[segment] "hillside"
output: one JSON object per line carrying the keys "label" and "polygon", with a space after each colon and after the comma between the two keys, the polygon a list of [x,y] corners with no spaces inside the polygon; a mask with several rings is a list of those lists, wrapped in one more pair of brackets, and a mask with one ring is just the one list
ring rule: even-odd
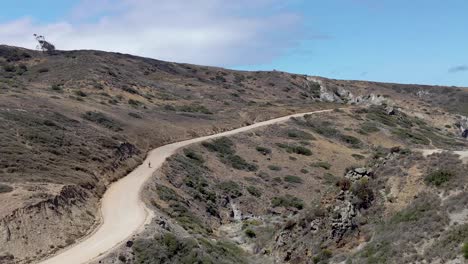
{"label": "hillside", "polygon": [[[358,106],[364,110],[336,111],[332,117],[324,116],[312,123],[333,120],[333,127],[342,132],[322,135],[314,129],[304,132],[304,125],[300,120],[288,123],[288,128],[269,128],[252,142],[244,135],[226,141],[228,152],[234,148],[241,154],[233,160],[223,161],[218,155],[226,155],[200,145],[187,159],[188,150],[174,157],[164,166],[163,185],[148,184],[147,201],[169,217],[175,217],[174,212],[165,210],[164,205],[173,200],[159,196],[168,188],[176,188],[176,201],[195,198],[192,188],[181,183],[190,175],[181,170],[174,174],[170,166],[195,166],[189,162],[203,149],[203,169],[199,174],[207,176],[209,186],[219,186],[219,182],[228,182],[220,189],[208,189],[209,193],[215,193],[214,200],[200,201],[191,213],[203,218],[207,226],[181,226],[181,232],[210,230],[221,233],[220,226],[233,220],[222,201],[232,188],[253,186],[249,192],[254,194],[238,196],[241,210],[253,215],[275,215],[280,217],[291,212],[278,205],[271,213],[268,205],[275,196],[280,205],[289,194],[301,196],[291,202],[320,200],[317,190],[311,190],[312,186],[327,186],[323,179],[299,179],[303,168],[313,175],[319,174],[325,163],[330,164],[331,175],[337,176],[354,163],[364,166],[375,149],[401,146],[415,148],[464,149],[467,142],[462,140],[468,109],[468,90],[463,88],[422,86],[334,80],[279,72],[243,72],[217,68],[167,62],[121,54],[96,51],[60,51],[52,55],[14,47],[0,46],[0,179],[0,197],[4,202],[0,210],[0,259],[7,263],[29,263],[69,245],[92,230],[97,223],[97,207],[100,198],[110,183],[124,176],[142,161],[147,151],[167,143],[209,134],[296,112]],[[289,168],[280,175],[261,159],[271,154],[246,147],[256,145],[280,152],[270,165]],[[296,160],[290,160],[290,145],[280,147],[282,137],[312,151],[314,159],[307,155],[294,154]],[[391,105],[403,117],[388,121],[385,109],[368,107],[381,104]],[[271,179],[255,183],[246,178],[258,177],[264,171]],[[311,162],[318,163],[317,167],[305,168]],[[300,190],[295,189],[294,181],[300,181]],[[237,184],[234,176],[246,179]],[[462,165],[452,161],[459,172]],[[258,188],[262,193],[261,197],[254,196]],[[354,153],[354,149],[362,149],[361,153]],[[330,151],[316,152],[314,148]],[[163,201],[152,204],[151,199]],[[228,168],[240,162],[239,167]],[[251,208],[256,203],[263,205]]]}

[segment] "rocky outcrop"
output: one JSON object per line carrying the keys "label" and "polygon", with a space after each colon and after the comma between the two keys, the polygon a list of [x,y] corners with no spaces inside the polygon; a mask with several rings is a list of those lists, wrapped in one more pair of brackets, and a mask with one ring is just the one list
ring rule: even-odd
{"label": "rocky outcrop", "polygon": [[460,130],[460,134],[462,138],[468,139],[468,117],[462,116],[460,116],[458,122],[457,120],[456,127]]}
{"label": "rocky outcrop", "polygon": [[[355,201],[363,200],[356,191],[346,187],[338,194],[337,203],[333,209],[332,220],[332,236],[336,241],[340,241],[347,232],[351,231],[357,227],[355,219],[359,214],[360,202]],[[347,185],[349,186],[360,185],[359,181],[363,181],[368,182],[373,175],[372,169],[362,168],[355,168],[348,171],[345,177],[351,183]]]}
{"label": "rocky outcrop", "polygon": [[348,90],[342,87],[330,88],[325,85],[324,82],[319,79],[312,77],[307,77],[307,81],[320,86],[320,95],[319,97],[321,101],[327,102],[342,103],[346,104],[367,105],[365,106],[374,105],[386,105],[390,106],[395,105],[393,101],[380,95],[376,95],[372,93],[367,95],[355,95]]}
{"label": "rocky outcrop", "polygon": [[14,211],[7,216],[0,220],[0,244],[2,245],[0,255],[7,255],[11,258],[14,258],[14,263],[27,263],[71,244],[78,238],[83,236],[95,223],[95,219],[96,211],[95,206],[98,202],[97,198],[94,194],[87,190],[78,186],[63,186],[58,194],[35,204],[20,208]]}

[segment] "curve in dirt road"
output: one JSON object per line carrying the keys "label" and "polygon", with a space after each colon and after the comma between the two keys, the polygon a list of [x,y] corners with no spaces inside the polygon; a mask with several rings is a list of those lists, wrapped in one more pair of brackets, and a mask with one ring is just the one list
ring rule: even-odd
{"label": "curve in dirt road", "polygon": [[[145,224],[150,222],[152,215],[151,211],[147,208],[141,199],[140,192],[145,183],[162,164],[170,156],[177,150],[188,145],[199,142],[224,136],[228,136],[265,126],[286,121],[293,117],[301,117],[308,114],[313,114],[333,111],[331,110],[320,110],[311,112],[290,115],[261,122],[229,131],[207,136],[184,141],[177,142],[159,147],[149,152],[147,157],[143,164],[139,166],[133,171],[125,177],[111,185],[104,195],[101,201],[101,224],[93,233],[76,244],[52,257],[39,263],[44,264],[79,264],[86,263],[95,260],[112,249],[118,246],[134,234],[142,230]],[[151,168],[147,165],[151,162]]]}

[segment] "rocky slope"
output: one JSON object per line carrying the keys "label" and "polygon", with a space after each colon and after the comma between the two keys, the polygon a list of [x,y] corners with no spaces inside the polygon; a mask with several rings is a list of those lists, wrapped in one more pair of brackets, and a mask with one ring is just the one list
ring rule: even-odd
{"label": "rocky slope", "polygon": [[[14,47],[0,46],[0,198],[5,203],[0,209],[0,257],[4,262],[25,263],[45,256],[71,243],[91,230],[96,221],[98,200],[109,184],[123,176],[140,162],[148,150],[166,143],[212,133],[290,113],[357,104],[373,105],[385,103],[389,107],[395,102],[417,112],[421,117],[434,116],[433,124],[447,136],[463,135],[466,131],[467,89],[456,88],[416,86],[332,80],[278,72],[243,72],[211,67],[172,63],[127,55],[94,51],[80,51],[58,52],[52,55]],[[445,147],[450,144],[438,132],[419,125],[420,130],[428,130],[427,141],[435,146]],[[410,135],[422,133],[415,130]]]}

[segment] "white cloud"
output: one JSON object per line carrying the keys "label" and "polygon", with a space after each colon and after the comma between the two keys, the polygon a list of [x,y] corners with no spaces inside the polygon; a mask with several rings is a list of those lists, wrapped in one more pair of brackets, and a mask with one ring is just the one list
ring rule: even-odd
{"label": "white cloud", "polygon": [[127,53],[171,61],[227,66],[263,63],[267,63],[290,48],[295,47],[304,35],[301,26],[301,17],[297,14],[285,11],[284,2],[277,0],[238,0],[234,1],[212,0],[94,0],[84,0],[70,12],[70,20],[49,24],[39,24],[31,18],[24,18],[4,24],[0,24],[0,40],[6,44],[22,46],[31,48],[35,46],[32,37],[33,32],[44,35],[60,49],[94,49]]}

